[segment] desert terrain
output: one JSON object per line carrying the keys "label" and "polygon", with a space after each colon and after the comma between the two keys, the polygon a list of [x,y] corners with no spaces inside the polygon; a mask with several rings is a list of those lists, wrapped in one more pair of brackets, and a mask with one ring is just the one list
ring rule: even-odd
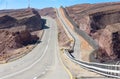
{"label": "desert terrain", "polygon": [[[87,79],[88,77],[95,78],[107,78],[110,74],[110,77],[115,76],[116,78],[120,77],[118,70],[120,70],[119,66],[120,62],[117,63],[113,61],[119,61],[120,59],[120,7],[120,2],[112,2],[108,3],[86,4],[79,4],[71,6],[66,7],[62,7],[58,9],[52,8],[52,7],[40,9],[36,9],[28,7],[29,8],[20,9],[0,10],[0,63],[0,67],[1,71],[0,78],[16,78],[20,79],[24,77],[29,79],[44,78],[48,78],[52,79],[55,78],[78,79],[82,77]],[[76,32],[82,32],[83,32],[93,40],[87,39],[87,40],[81,35]],[[91,45],[94,41],[100,47],[94,51],[94,47]],[[5,64],[2,63],[6,63],[6,67]]]}
{"label": "desert terrain", "polygon": [[118,60],[120,57],[120,52],[119,54],[120,50],[119,48],[120,46],[120,41],[119,37],[120,37],[119,33],[120,29],[119,30],[120,26],[120,2],[116,3],[112,2],[114,3],[107,3],[91,4],[81,4],[70,6],[65,8],[66,12],[71,19],[77,24],[77,27],[73,27],[84,31],[95,40],[96,40],[99,45],[99,48],[97,52],[95,53],[94,54],[94,58],[100,60],[98,61],[103,62],[111,60]]}
{"label": "desert terrain", "polygon": [[38,11],[41,16],[48,16],[54,19],[56,18],[56,12],[54,8],[53,7],[49,7],[47,8],[39,9]]}
{"label": "desert terrain", "polygon": [[43,25],[43,21],[42,21],[41,17],[37,11],[37,10],[30,8],[26,9],[22,9],[12,10],[1,10],[0,13],[0,38],[1,36],[0,41],[0,58],[1,64],[3,61],[3,63],[8,61],[13,58],[17,57],[21,55],[26,54],[29,52],[28,50],[32,49],[36,43],[40,41],[42,34]]}

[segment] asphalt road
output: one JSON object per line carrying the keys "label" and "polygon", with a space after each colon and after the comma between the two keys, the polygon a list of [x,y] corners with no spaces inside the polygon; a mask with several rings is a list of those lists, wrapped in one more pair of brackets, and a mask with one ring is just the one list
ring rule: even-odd
{"label": "asphalt road", "polygon": [[8,63],[0,65],[0,79],[68,79],[70,78],[68,74],[64,68],[63,64],[62,63],[59,55],[59,51],[57,37],[57,25],[53,19],[46,17],[43,18],[47,19],[46,24],[49,28],[46,28],[40,44],[37,45],[30,53],[23,57],[15,61]]}

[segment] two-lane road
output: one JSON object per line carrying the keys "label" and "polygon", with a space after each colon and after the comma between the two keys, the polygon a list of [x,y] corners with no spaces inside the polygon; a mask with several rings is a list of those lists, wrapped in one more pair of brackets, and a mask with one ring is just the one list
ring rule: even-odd
{"label": "two-lane road", "polygon": [[17,60],[6,64],[0,65],[0,79],[69,79],[69,75],[68,74],[65,70],[60,59],[59,52],[58,44],[57,37],[58,39],[57,33],[58,35],[57,30],[57,26],[56,22],[52,19],[47,17],[43,17],[46,19],[46,26],[50,27],[47,30],[46,28],[40,44],[37,45],[30,53],[23,57]]}

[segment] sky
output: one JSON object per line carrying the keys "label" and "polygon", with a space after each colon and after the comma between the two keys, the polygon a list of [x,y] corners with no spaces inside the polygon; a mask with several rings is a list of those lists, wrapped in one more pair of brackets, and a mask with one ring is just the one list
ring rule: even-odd
{"label": "sky", "polygon": [[[35,8],[42,9],[40,8],[51,7],[57,7],[57,8],[61,6],[61,5],[64,6],[68,6],[77,4],[90,3],[94,3],[109,2],[118,2],[119,1],[120,3],[120,0],[30,0],[30,7]],[[0,0],[0,9],[16,9],[23,8],[27,8],[29,3],[29,0]]]}

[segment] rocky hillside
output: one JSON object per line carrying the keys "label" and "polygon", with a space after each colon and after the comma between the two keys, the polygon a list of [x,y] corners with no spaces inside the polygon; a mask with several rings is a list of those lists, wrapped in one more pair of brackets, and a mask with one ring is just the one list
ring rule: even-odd
{"label": "rocky hillside", "polygon": [[113,3],[115,2],[111,3],[107,3],[91,4],[84,4],[76,5],[68,7],[65,8],[67,13],[72,19],[79,27],[74,27],[80,29],[84,31],[92,37],[97,41],[100,47],[97,53],[97,58],[101,61],[106,61],[111,59],[112,60],[119,58],[120,58],[120,32],[119,34],[120,28],[120,3],[118,2]]}
{"label": "rocky hillside", "polygon": [[33,44],[37,42],[39,38],[37,35],[31,33],[37,31],[37,30],[41,30],[42,28],[42,23],[43,23],[41,19],[41,17],[38,12],[34,9],[33,9],[27,8],[29,9],[25,9],[11,10],[4,10],[0,11],[0,55],[0,60],[4,60],[2,59],[1,58],[5,58],[2,56],[8,56],[6,55],[13,52],[9,52],[15,50],[19,48],[24,47],[28,45]]}
{"label": "rocky hillside", "polygon": [[47,8],[39,9],[38,12],[39,12],[41,16],[48,16],[54,18],[56,18],[56,13],[54,8],[51,7]]}
{"label": "rocky hillside", "polygon": [[15,49],[20,48],[29,44],[35,44],[33,43],[37,42],[38,39],[40,39],[36,36],[38,35],[31,35],[29,31],[25,30],[17,32],[12,32],[5,30],[0,30],[0,38],[1,36],[0,41],[0,55],[2,56],[4,54],[9,53],[9,51]]}
{"label": "rocky hillside", "polygon": [[23,30],[28,29],[29,31],[33,31],[37,30],[42,29],[42,23],[41,18],[38,12],[34,9],[21,9],[17,10],[11,10],[7,12],[8,11],[4,11],[0,12],[0,29],[8,29],[6,28],[11,29],[17,30],[15,29],[13,28],[18,28],[19,30]]}

